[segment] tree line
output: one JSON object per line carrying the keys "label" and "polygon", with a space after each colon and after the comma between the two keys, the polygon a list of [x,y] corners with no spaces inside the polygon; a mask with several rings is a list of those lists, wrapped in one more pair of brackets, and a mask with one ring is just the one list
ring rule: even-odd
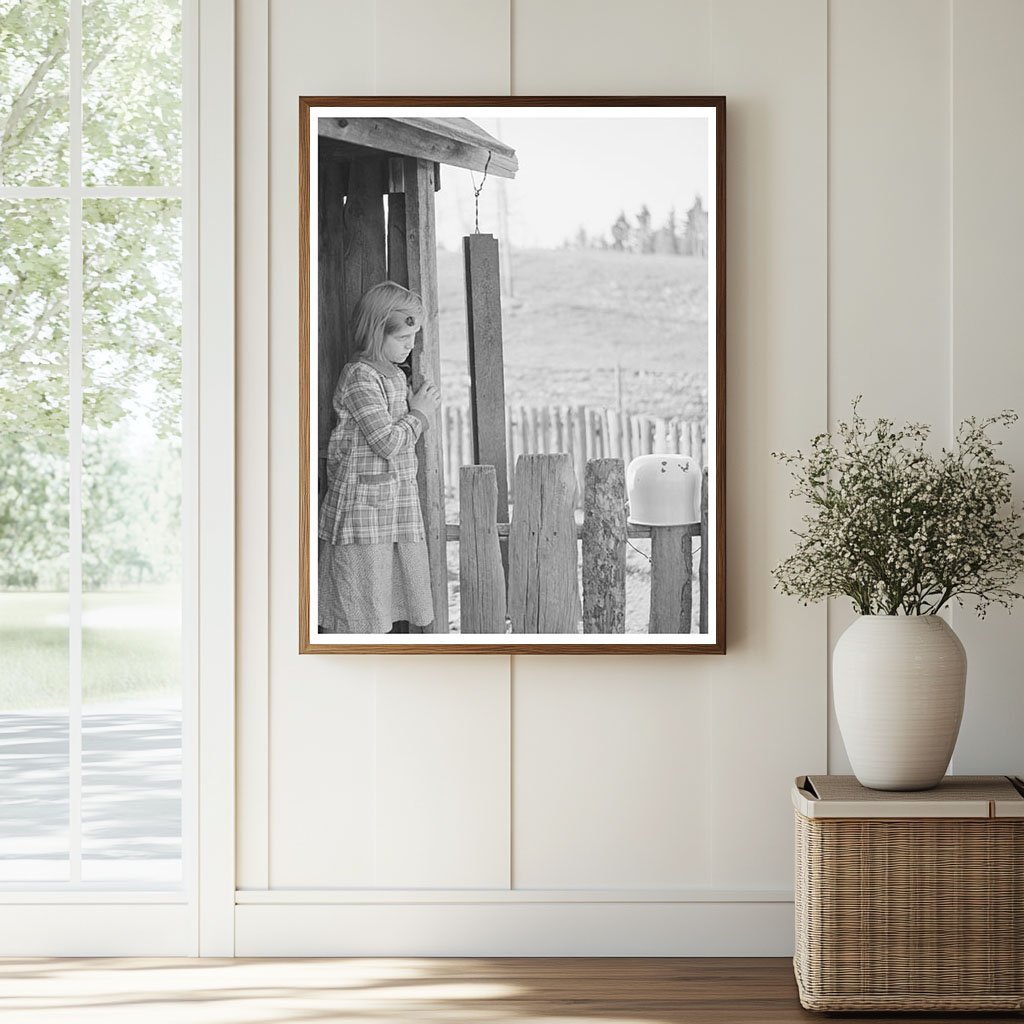
{"label": "tree line", "polygon": [[632,222],[623,209],[606,232],[591,234],[581,225],[572,240],[566,240],[562,248],[608,250],[641,254],[664,254],[693,256],[706,259],[708,255],[708,215],[699,194],[681,222],[674,207],[670,209],[664,223],[655,226],[649,207],[644,202]]}

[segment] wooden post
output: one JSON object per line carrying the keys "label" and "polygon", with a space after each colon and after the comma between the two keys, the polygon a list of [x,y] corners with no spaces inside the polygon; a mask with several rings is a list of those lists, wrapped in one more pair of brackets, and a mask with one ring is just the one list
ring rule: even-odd
{"label": "wooden post", "polygon": [[587,457],[586,436],[586,409],[582,406],[577,406],[572,408],[574,447],[574,461],[577,484],[578,501],[582,502],[585,484],[585,466]]}
{"label": "wooden post", "polygon": [[527,413],[524,406],[517,407],[517,422],[519,443],[518,446],[518,454],[522,455],[530,452],[528,430]]}
{"label": "wooden post", "polygon": [[625,412],[620,413],[620,432],[622,448],[622,457],[628,468],[630,462],[634,456],[634,452],[632,440],[632,428],[630,416]]}
{"label": "wooden post", "polygon": [[[337,372],[352,359],[355,341],[351,336],[352,318],[357,302],[366,290],[388,278],[383,195],[386,187],[386,161],[378,158],[360,158],[343,165],[347,183],[347,199],[344,205],[344,219],[340,208],[336,211],[338,244],[344,244],[344,252],[338,252],[337,261],[344,260],[344,274],[330,272],[326,282],[324,265],[319,266],[320,287],[329,293],[327,300],[332,317],[340,317],[345,342]],[[324,314],[321,308],[319,320],[324,323]],[[324,186],[321,181],[318,192],[322,195]]]}
{"label": "wooden post", "polygon": [[454,470],[457,474],[459,468],[463,465],[467,464],[471,461],[464,447],[464,433],[463,426],[464,412],[461,406],[455,407],[455,415],[453,425],[453,449],[455,453],[454,464]]}
{"label": "wooden post", "polygon": [[460,420],[462,435],[461,442],[463,453],[463,457],[459,465],[474,464],[473,445],[472,415],[471,411],[468,407],[464,407],[461,422]]}
{"label": "wooden post", "polygon": [[689,633],[691,629],[692,595],[692,528],[688,526],[651,526],[651,598],[649,633]]}
{"label": "wooden post", "polygon": [[[506,472],[507,496],[510,501],[513,497],[513,475],[514,471],[512,411],[511,407],[506,406],[505,411],[505,424],[507,465]],[[506,510],[508,507],[508,501],[506,501]]]}
{"label": "wooden post", "polygon": [[[463,238],[467,318],[468,358],[473,463],[495,466],[497,489],[497,522],[508,522],[508,487],[504,374],[498,241],[490,234],[472,234]],[[502,558],[507,563],[507,549]]]}
{"label": "wooden post", "polygon": [[709,470],[705,465],[702,478],[701,503],[701,544],[699,564],[699,633],[708,634],[709,571],[709,562],[710,556],[708,518],[708,500]]}
{"label": "wooden post", "polygon": [[386,179],[386,161],[374,158],[361,158],[351,161],[349,176],[347,200],[345,206],[345,248],[346,254],[344,289],[346,318],[350,321],[358,299],[371,287],[386,279],[388,273],[383,198]]}
{"label": "wooden post", "polygon": [[528,409],[528,414],[530,445],[530,452],[536,454],[543,454],[543,448],[541,442],[541,435],[539,427],[538,410],[536,406],[530,406]]}
{"label": "wooden post", "polygon": [[669,451],[672,453],[681,453],[680,444],[680,420],[673,418],[669,423]]}
{"label": "wooden post", "polygon": [[686,421],[682,421],[679,428],[680,440],[679,453],[689,457],[693,456],[692,441],[692,433],[690,429],[690,424]]}
{"label": "wooden post", "polygon": [[571,410],[568,405],[562,405],[559,410],[559,415],[561,427],[562,439],[561,451],[572,456],[575,450]]}
{"label": "wooden post", "polygon": [[406,254],[406,205],[404,192],[389,192],[387,198],[388,208],[387,231],[387,256],[388,278],[408,288],[408,268]]}
{"label": "wooden post", "polygon": [[608,409],[606,415],[606,433],[608,441],[608,456],[612,458],[625,458],[622,448],[621,419],[618,411],[614,409]]}
{"label": "wooden post", "polygon": [[584,407],[582,411],[585,424],[586,440],[586,460],[597,459],[601,457],[601,453],[599,449],[596,419],[594,410]]}
{"label": "wooden post", "polygon": [[441,410],[442,436],[442,444],[443,460],[446,488],[446,495],[451,487],[454,479],[452,471],[452,458],[450,440],[450,429],[452,410],[450,406],[442,403]]}
{"label": "wooden post", "polygon": [[549,440],[548,453],[562,453],[566,450],[563,446],[562,441],[562,430],[560,412],[559,406],[548,406]]}
{"label": "wooden post", "polygon": [[500,514],[498,480],[494,466],[460,466],[460,531],[459,548],[460,570],[460,633],[506,633],[506,586],[499,542],[496,517]]}
{"label": "wooden post", "polygon": [[445,478],[451,481],[452,490],[457,492],[459,468],[462,464],[460,453],[461,428],[459,419],[461,411],[459,406],[451,406],[449,410],[449,422],[446,428],[446,441],[450,454],[451,474]]}
{"label": "wooden post", "polygon": [[654,421],[654,439],[652,447],[652,452],[659,454],[663,454],[669,451],[668,444],[668,428],[667,421],[662,417],[657,417]]}
{"label": "wooden post", "polygon": [[693,564],[693,534],[690,530],[683,539],[682,548],[683,575],[680,605],[679,629],[681,633],[688,634],[699,631],[694,628],[693,615],[693,587],[694,583]]}
{"label": "wooden post", "polygon": [[578,633],[581,614],[578,577],[578,552],[574,509],[576,501],[576,480],[571,457],[563,454],[521,456],[517,462],[515,480],[516,497],[510,530],[508,607],[513,633]]}
{"label": "wooden post", "polygon": [[322,144],[318,150],[318,235],[317,412],[318,492],[321,501],[326,490],[326,450],[334,424],[333,396],[341,370],[350,355],[349,323],[346,311],[344,280],[344,260],[345,238],[343,221],[346,166],[336,157],[327,153]]}
{"label": "wooden post", "polygon": [[625,468],[620,458],[587,461],[582,551],[583,633],[625,633],[625,575],[627,532],[625,505]]}
{"label": "wooden post", "polygon": [[[405,244],[409,288],[421,295],[425,311],[423,326],[417,337],[411,360],[413,389],[427,381],[441,385],[434,206],[435,172],[433,161],[405,158],[404,165],[406,223]],[[417,444],[419,494],[428,550],[434,613],[434,622],[423,631],[447,634],[448,630],[448,597],[443,460],[440,432],[440,412],[439,408]]]}

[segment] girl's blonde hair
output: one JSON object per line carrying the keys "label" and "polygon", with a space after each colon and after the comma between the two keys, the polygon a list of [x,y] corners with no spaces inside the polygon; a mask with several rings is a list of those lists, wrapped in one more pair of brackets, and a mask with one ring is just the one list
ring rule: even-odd
{"label": "girl's blonde hair", "polygon": [[392,281],[384,281],[368,289],[358,301],[353,314],[353,338],[357,354],[373,360],[381,360],[383,343],[386,334],[393,333],[405,326],[421,326],[424,318],[424,308],[422,300],[418,294]]}

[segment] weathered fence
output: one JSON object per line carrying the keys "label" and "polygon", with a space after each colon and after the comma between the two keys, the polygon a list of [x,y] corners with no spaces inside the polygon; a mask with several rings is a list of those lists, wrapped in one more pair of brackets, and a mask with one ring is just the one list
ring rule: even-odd
{"label": "weathered fence", "polygon": [[[649,538],[651,552],[649,633],[706,633],[708,628],[708,534],[707,469],[703,475],[701,523],[651,528],[627,523],[624,460],[620,457],[586,461],[582,524],[576,523],[577,487],[574,459],[567,453],[521,455],[516,461],[511,524],[497,521],[498,491],[494,466],[460,466],[460,523],[447,525],[447,541],[460,543],[460,632],[469,633],[525,633],[625,633],[626,616],[626,549],[629,538]],[[508,574],[504,572],[501,545],[507,540]],[[694,537],[700,539],[696,575],[694,567]]]}
{"label": "weathered fence", "polygon": [[[507,486],[510,497],[514,492],[516,463],[520,455],[565,453],[571,457],[578,488],[577,508],[582,505],[585,488],[585,467],[588,460],[615,458],[627,463],[639,455],[655,453],[676,453],[692,457],[704,465],[708,463],[705,426],[702,422],[582,405],[519,406],[505,407],[505,450],[507,454]],[[450,493],[457,493],[461,467],[473,463],[472,430],[469,408],[450,404],[442,409],[442,441],[446,482]]]}

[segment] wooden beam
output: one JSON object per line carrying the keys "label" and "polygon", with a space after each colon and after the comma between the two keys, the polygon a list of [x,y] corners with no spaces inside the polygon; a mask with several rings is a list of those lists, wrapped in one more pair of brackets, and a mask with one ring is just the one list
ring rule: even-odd
{"label": "wooden beam", "polygon": [[451,165],[482,172],[486,165],[488,174],[512,179],[518,169],[518,161],[512,148],[491,138],[471,138],[468,134],[441,132],[426,119],[403,119],[353,116],[345,118],[319,118],[319,136],[383,152]]}
{"label": "wooden beam", "polygon": [[317,234],[318,256],[318,321],[317,325],[318,383],[317,425],[318,461],[318,493],[321,501],[326,489],[326,450],[335,419],[332,402],[335,388],[350,347],[348,319],[345,300],[344,231],[344,195],[348,177],[347,168],[327,156],[321,147],[318,151],[318,215]]}
{"label": "wooden beam", "polygon": [[[434,167],[432,161],[407,159],[404,167],[406,224],[405,243],[408,287],[420,295],[424,305],[425,314],[422,329],[418,334],[411,358],[411,384],[415,390],[426,380],[440,387],[440,345],[438,313],[434,192]],[[425,631],[448,634],[448,602],[443,459],[440,406],[417,444],[419,494],[428,548],[435,621]]]}
{"label": "wooden beam", "polygon": [[[491,234],[472,234],[463,238],[467,317],[468,359],[470,382],[470,407],[472,430],[473,462],[478,465],[489,465],[495,467],[497,484],[497,522],[506,524],[509,519],[504,370],[500,291],[498,242]],[[507,544],[502,544],[502,562],[507,576],[508,569]]]}

